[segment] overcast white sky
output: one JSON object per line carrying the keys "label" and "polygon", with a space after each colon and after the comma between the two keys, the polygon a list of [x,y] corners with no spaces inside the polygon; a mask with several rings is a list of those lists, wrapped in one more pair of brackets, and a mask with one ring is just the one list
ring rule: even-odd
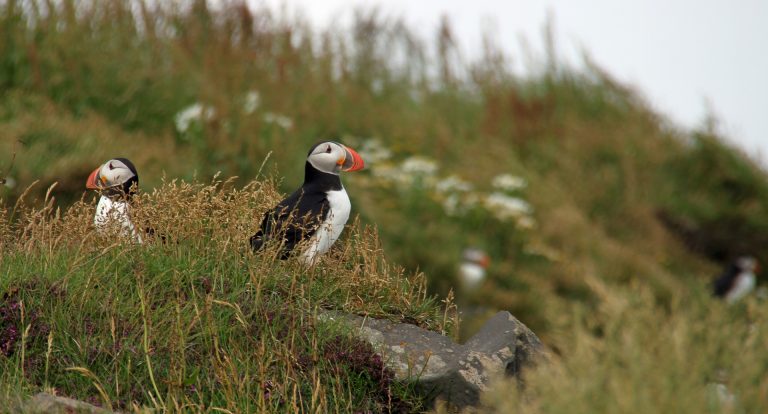
{"label": "overcast white sky", "polygon": [[318,27],[326,27],[330,22],[343,23],[355,7],[377,6],[389,15],[402,17],[432,39],[442,15],[448,16],[465,53],[478,48],[484,31],[491,29],[497,40],[515,58],[521,59],[520,38],[525,37],[535,50],[542,51],[542,28],[549,13],[553,17],[559,52],[576,63],[581,49],[587,50],[595,61],[620,80],[635,85],[655,108],[680,125],[690,127],[701,123],[709,107],[722,120],[721,129],[731,140],[768,166],[768,0],[550,0],[540,1],[506,0],[250,0],[254,3],[299,10]]}

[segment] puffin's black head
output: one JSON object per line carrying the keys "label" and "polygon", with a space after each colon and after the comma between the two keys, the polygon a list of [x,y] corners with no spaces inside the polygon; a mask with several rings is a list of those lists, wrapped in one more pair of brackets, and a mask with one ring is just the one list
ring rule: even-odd
{"label": "puffin's black head", "polygon": [[734,265],[740,272],[746,272],[755,273],[759,272],[759,263],[754,257],[750,256],[742,256],[735,260]]}
{"label": "puffin's black head", "polygon": [[115,158],[108,161],[94,170],[89,176],[86,185],[87,188],[100,191],[104,195],[109,197],[118,196],[124,196],[128,198],[138,191],[139,180],[137,170],[131,161],[125,158]]}
{"label": "puffin's black head", "polygon": [[341,172],[356,171],[364,168],[364,161],[356,151],[340,143],[332,141],[327,141],[316,144],[312,147],[308,153],[307,160],[307,168],[313,168],[321,172],[325,173],[338,175]]}

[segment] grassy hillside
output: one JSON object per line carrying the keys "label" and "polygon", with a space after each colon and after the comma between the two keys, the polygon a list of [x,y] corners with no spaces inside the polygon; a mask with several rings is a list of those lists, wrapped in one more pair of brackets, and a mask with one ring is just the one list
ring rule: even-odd
{"label": "grassy hillside", "polygon": [[[768,226],[768,189],[765,172],[722,140],[712,122],[695,131],[680,130],[652,110],[632,88],[615,80],[587,58],[576,68],[562,63],[550,47],[524,76],[509,70],[511,59],[489,41],[478,60],[467,62],[455,47],[449,24],[440,29],[434,43],[418,38],[401,22],[375,12],[358,12],[352,26],[313,32],[304,21],[227,2],[215,10],[198,0],[187,6],[116,1],[7,1],[0,4],[0,175],[16,185],[0,187],[5,206],[3,250],[1,285],[16,304],[22,296],[31,307],[64,306],[68,317],[106,322],[105,315],[120,314],[133,328],[154,320],[145,307],[155,282],[186,311],[190,295],[205,303],[193,276],[171,270],[186,267],[220,280],[216,300],[240,306],[246,317],[262,313],[241,303],[299,309],[309,315],[321,304],[374,314],[407,316],[439,328],[435,303],[456,286],[455,273],[463,248],[477,245],[490,253],[489,279],[477,293],[455,292],[460,305],[509,310],[534,330],[555,352],[558,372],[547,372],[531,386],[548,396],[550,384],[571,388],[588,376],[609,402],[634,389],[639,396],[665,390],[665,378],[685,377],[683,394],[713,379],[715,371],[750,389],[743,397],[752,402],[768,400],[765,381],[735,369],[749,362],[765,368],[764,335],[757,327],[765,323],[764,301],[727,309],[707,297],[708,282],[727,258],[750,253],[768,264],[765,242]],[[312,272],[340,275],[332,285],[312,287],[314,276],[282,263],[267,265],[243,255],[245,238],[257,229],[259,212],[301,182],[305,152],[316,140],[337,139],[361,151],[368,170],[342,177],[361,224],[376,229],[349,237],[336,257]],[[137,165],[146,197],[145,221],[155,222],[180,210],[170,199],[222,198],[179,244],[102,250],[87,229],[91,195],[83,198],[85,177],[99,163],[116,156],[128,157]],[[410,274],[425,272],[429,295],[420,284],[403,286],[398,271],[373,267],[388,282],[377,285],[387,309],[369,309],[369,295],[350,305],[346,285],[357,241],[376,244],[374,234],[381,238],[374,262],[399,263]],[[105,350],[97,362],[69,357],[58,364],[57,381],[68,383],[77,372],[61,371],[66,366],[94,368],[103,384],[137,382],[137,402],[159,395],[146,370],[134,377],[106,373],[105,365],[125,367]],[[186,401],[171,385],[198,362],[157,357],[169,384],[157,384],[164,400],[226,405],[231,400],[219,394]],[[68,226],[44,236],[67,249],[29,246],[32,234],[21,232],[26,217],[52,221],[59,207]],[[209,327],[193,334],[164,331],[164,343],[209,342],[233,326],[217,315]],[[273,287],[306,290],[271,305],[249,289],[255,265]],[[71,280],[83,302],[48,304],[42,293],[60,279]],[[336,395],[318,391],[310,377],[292,376],[291,383],[309,390],[292,396],[339,395],[346,386],[322,370],[323,390],[335,387]],[[161,187],[173,179],[208,182],[218,173],[233,178],[223,190]],[[558,412],[571,401],[582,401],[587,412],[617,405],[591,406],[592,393],[561,393],[565,405],[532,405],[532,412]],[[4,384],[29,390],[51,381],[17,370]],[[44,329],[31,348],[54,355],[85,351],[54,341],[49,349]],[[325,403],[340,409],[376,404],[362,393]],[[646,346],[648,328],[669,327],[658,347]],[[111,400],[134,401],[123,386],[104,385]],[[681,359],[664,359],[667,340],[681,346]],[[253,378],[260,362],[243,361],[243,378]],[[632,371],[632,361],[650,366],[659,359],[662,370]],[[198,235],[217,231],[223,225],[223,238],[204,243]],[[86,380],[70,391],[77,395],[95,395]],[[252,389],[246,402],[238,408],[260,407]],[[132,293],[124,303],[109,298],[118,290]],[[697,348],[691,367],[684,364],[687,348]],[[184,318],[146,324],[186,325]],[[213,304],[210,312],[230,312],[234,307]],[[237,353],[242,335],[228,335]],[[462,336],[473,327],[466,320],[457,331]],[[54,203],[43,215],[47,192]],[[118,279],[119,268],[135,277]]]}
{"label": "grassy hillside", "polygon": [[[450,324],[436,302],[426,297],[422,275],[409,276],[383,259],[374,230],[356,224],[334,253],[311,271],[295,261],[283,262],[275,251],[255,256],[246,250],[243,234],[252,220],[278,199],[271,182],[254,182],[237,191],[225,182],[210,185],[170,183],[137,200],[134,216],[136,223],[150,223],[157,237],[140,246],[118,238],[97,236],[90,228],[95,207],[79,202],[64,212],[50,205],[40,210],[2,211],[0,275],[0,402],[7,408],[16,396],[43,389],[121,409],[148,407],[171,411],[224,409],[233,412],[296,412],[409,411],[419,409],[421,403],[405,385],[397,384],[368,344],[354,340],[340,327],[317,321],[317,313],[326,308],[409,322],[439,331],[450,329]],[[8,215],[18,214],[9,226]]]}

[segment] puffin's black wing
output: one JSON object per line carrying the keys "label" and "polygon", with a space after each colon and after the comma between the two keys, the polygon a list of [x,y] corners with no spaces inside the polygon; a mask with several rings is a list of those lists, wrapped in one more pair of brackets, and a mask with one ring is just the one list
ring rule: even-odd
{"label": "puffin's black wing", "polygon": [[718,277],[713,281],[713,292],[715,296],[720,297],[724,297],[727,293],[732,287],[739,273],[739,269],[735,266],[731,265]]}
{"label": "puffin's black wing", "polygon": [[260,230],[250,238],[250,245],[254,252],[262,249],[267,241],[281,235],[284,244],[280,259],[287,259],[296,245],[312,236],[315,232],[320,223],[324,221],[330,209],[330,205],[325,193],[304,194],[301,188],[281,202],[274,208],[266,213],[262,221]]}

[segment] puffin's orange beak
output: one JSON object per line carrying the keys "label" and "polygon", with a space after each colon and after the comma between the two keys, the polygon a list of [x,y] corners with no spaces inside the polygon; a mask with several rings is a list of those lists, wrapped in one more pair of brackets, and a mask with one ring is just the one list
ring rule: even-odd
{"label": "puffin's orange beak", "polygon": [[364,168],[364,162],[360,155],[354,150],[346,146],[343,146],[345,150],[345,158],[339,161],[339,165],[341,165],[341,170],[347,172],[352,171],[356,171],[360,170]]}
{"label": "puffin's orange beak", "polygon": [[90,189],[94,189],[97,190],[102,188],[99,178],[99,172],[101,168],[101,166],[99,166],[90,174],[86,182],[86,188]]}
{"label": "puffin's orange beak", "polygon": [[480,262],[481,267],[486,268],[486,269],[489,267],[490,263],[490,257],[487,255],[483,255],[483,256]]}

